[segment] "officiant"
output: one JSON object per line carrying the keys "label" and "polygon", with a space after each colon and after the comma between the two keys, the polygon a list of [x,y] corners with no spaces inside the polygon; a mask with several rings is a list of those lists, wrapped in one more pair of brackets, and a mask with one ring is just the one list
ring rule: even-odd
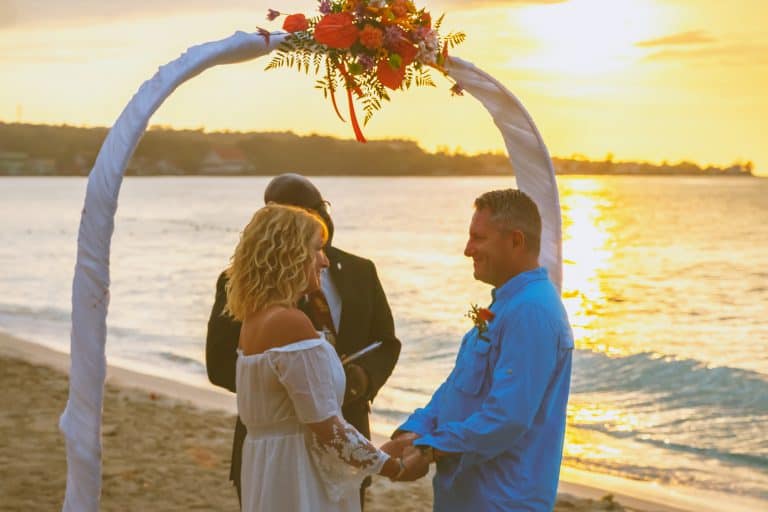
{"label": "officiant", "polygon": [[[375,267],[372,261],[343,251],[332,245],[334,225],[329,212],[329,206],[313,183],[304,176],[289,173],[277,176],[267,185],[263,201],[302,207],[317,213],[326,223],[329,235],[325,250],[330,266],[321,276],[322,290],[307,297],[300,306],[310,318],[318,331],[326,333],[326,337],[333,343],[340,357],[349,356],[376,342],[381,342],[381,346],[345,365],[347,384],[342,412],[345,419],[370,440],[370,404],[390,375],[399,356],[401,344],[395,335],[393,317]],[[209,379],[213,384],[235,392],[235,371],[240,323],[223,313],[226,302],[226,277],[223,272],[217,280],[215,301],[209,318],[206,345],[206,366]],[[238,417],[235,429],[230,476],[240,497],[240,477],[242,445],[246,434],[245,427]],[[365,488],[371,483],[368,478],[362,485],[360,495],[362,505]]]}

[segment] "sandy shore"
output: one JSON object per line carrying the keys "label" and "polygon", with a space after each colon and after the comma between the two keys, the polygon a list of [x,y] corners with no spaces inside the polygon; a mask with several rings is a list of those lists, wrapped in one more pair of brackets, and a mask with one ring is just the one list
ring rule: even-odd
{"label": "sandy shore", "polygon": [[[234,406],[233,395],[195,388],[171,381],[110,367],[104,405],[104,467],[102,511],[142,510],[163,511],[199,510],[234,511],[239,508],[228,478]],[[0,404],[0,493],[3,510],[60,510],[65,488],[66,472],[64,441],[57,427],[58,419],[67,402],[69,356],[0,333],[0,385],[4,391]],[[693,496],[682,494],[676,498],[650,491],[649,483],[637,483],[637,489],[615,494],[616,482],[607,488],[594,484],[605,477],[570,471],[573,482],[561,482],[557,511],[587,512],[601,510],[654,512],[726,510],[702,505]],[[432,502],[430,481],[426,479],[408,484],[394,484],[383,478],[376,478],[368,496],[366,512],[430,511]]]}

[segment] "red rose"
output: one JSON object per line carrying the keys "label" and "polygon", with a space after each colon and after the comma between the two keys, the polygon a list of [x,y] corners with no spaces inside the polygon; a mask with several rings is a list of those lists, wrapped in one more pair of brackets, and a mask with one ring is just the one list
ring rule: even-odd
{"label": "red rose", "polygon": [[347,49],[357,41],[359,30],[354,24],[354,19],[351,13],[344,12],[327,14],[320,20],[315,28],[314,37],[317,42],[332,48],[343,49]]}
{"label": "red rose", "polygon": [[479,309],[477,314],[479,319],[485,322],[488,322],[492,320],[495,316],[493,312],[486,308],[483,308]]}
{"label": "red rose", "polygon": [[309,24],[304,14],[298,13],[300,14],[294,14],[287,16],[284,22],[283,27],[284,30],[290,33],[298,32],[307,30]]}
{"label": "red rose", "polygon": [[405,65],[401,65],[396,68],[391,65],[387,59],[381,59],[378,64],[377,69],[377,76],[380,82],[385,86],[393,90],[400,88],[405,76]]}

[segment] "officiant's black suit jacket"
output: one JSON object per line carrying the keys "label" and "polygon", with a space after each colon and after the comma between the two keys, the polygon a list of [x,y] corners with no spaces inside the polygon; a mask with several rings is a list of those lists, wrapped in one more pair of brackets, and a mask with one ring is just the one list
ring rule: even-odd
{"label": "officiant's black suit jacket", "polygon": [[[338,355],[351,354],[376,341],[384,342],[380,348],[356,361],[368,374],[370,382],[368,396],[345,405],[342,412],[345,419],[370,439],[369,404],[390,375],[399,356],[401,344],[395,336],[393,317],[373,262],[332,247],[327,247],[326,252],[330,265],[328,270],[341,298],[342,308],[336,345]],[[241,323],[222,313],[226,304],[226,276],[222,273],[218,278],[215,302],[209,319],[206,344],[206,364],[209,380],[214,384],[235,392],[235,373],[238,341]],[[238,418],[234,437],[230,479],[239,485],[242,445],[247,431]]]}

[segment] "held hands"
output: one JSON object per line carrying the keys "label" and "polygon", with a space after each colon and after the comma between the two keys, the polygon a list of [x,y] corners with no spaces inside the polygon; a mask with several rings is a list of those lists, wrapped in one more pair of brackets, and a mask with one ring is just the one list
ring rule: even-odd
{"label": "held hands", "polygon": [[422,451],[412,445],[413,441],[419,437],[417,434],[409,432],[403,432],[394,436],[393,439],[383,444],[380,449],[392,457],[390,460],[398,464],[397,472],[387,472],[381,471],[383,475],[388,477],[394,481],[413,481],[423,477],[428,473],[431,460],[421,452]]}
{"label": "held hands", "polygon": [[403,453],[403,462],[406,470],[397,478],[394,480],[407,482],[414,481],[423,477],[428,473],[431,460],[427,457],[417,448],[410,446],[405,449]]}
{"label": "held hands", "polygon": [[401,457],[405,448],[412,447],[413,441],[419,437],[419,435],[411,432],[402,432],[393,436],[393,439],[383,444],[380,449],[392,457]]}

